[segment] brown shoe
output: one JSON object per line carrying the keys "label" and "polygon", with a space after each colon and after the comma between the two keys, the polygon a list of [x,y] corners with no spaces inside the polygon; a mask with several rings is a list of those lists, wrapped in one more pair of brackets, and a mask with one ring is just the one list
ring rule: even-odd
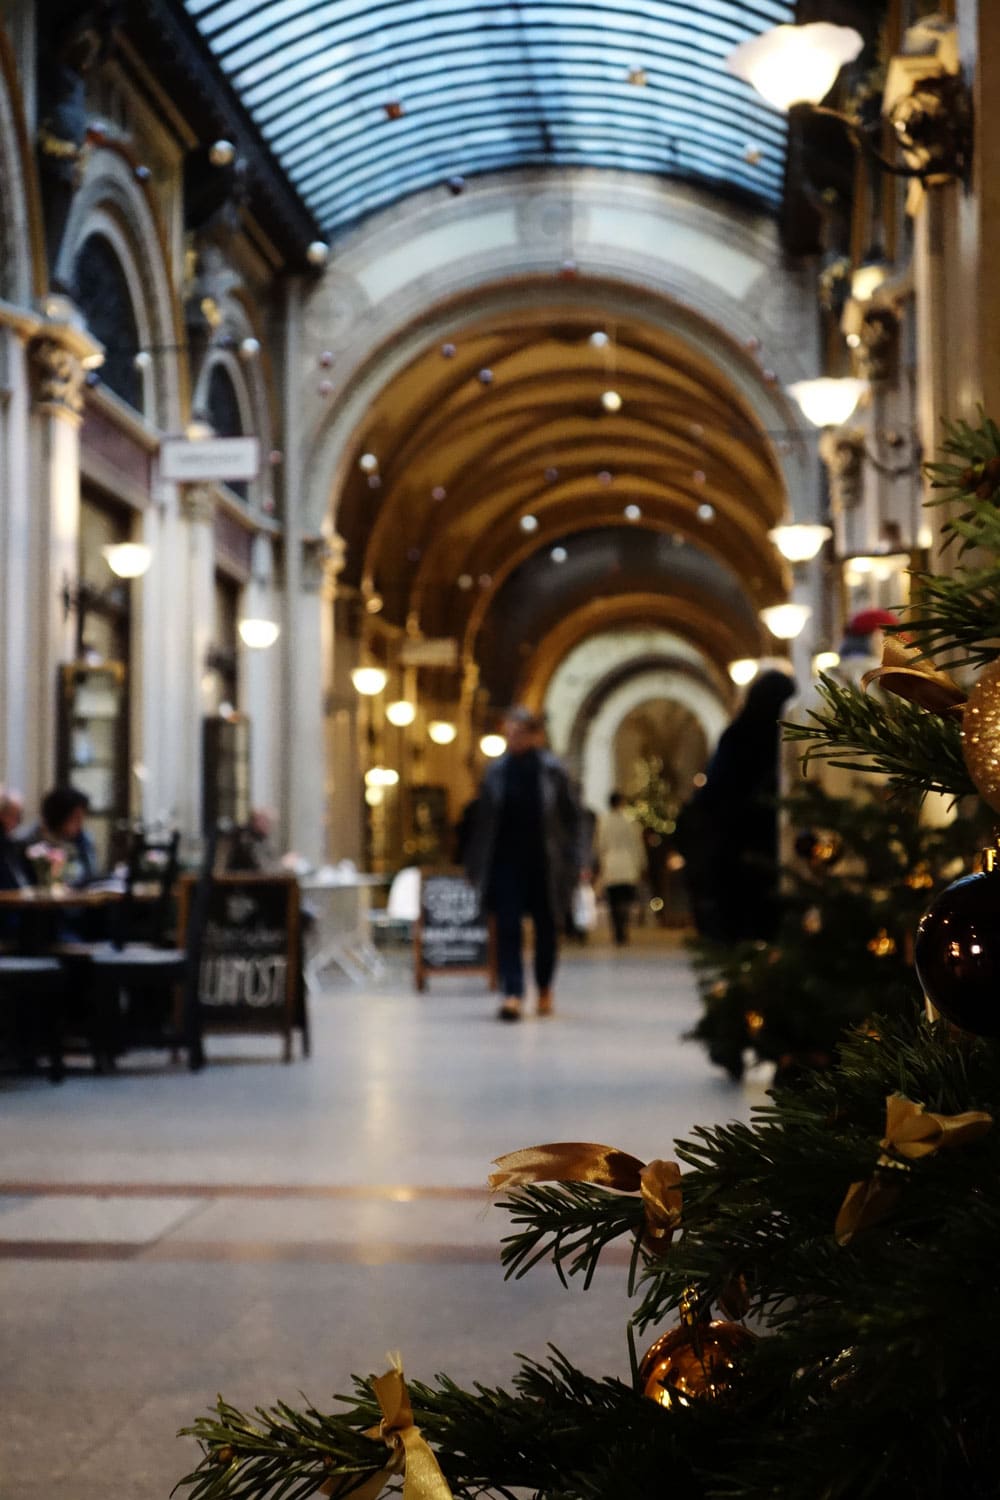
{"label": "brown shoe", "polygon": [[551,1016],[554,1010],[554,1005],[553,996],[551,990],[539,991],[537,1006],[537,1013],[540,1017]]}
{"label": "brown shoe", "polygon": [[497,1018],[506,1022],[516,1022],[520,1020],[522,1013],[520,1000],[515,997],[507,997],[502,1003],[497,1013]]}

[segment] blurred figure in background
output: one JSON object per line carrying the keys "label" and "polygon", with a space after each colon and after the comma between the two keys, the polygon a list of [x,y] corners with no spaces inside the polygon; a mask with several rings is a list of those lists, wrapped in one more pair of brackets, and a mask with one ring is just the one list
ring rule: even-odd
{"label": "blurred figure in background", "polygon": [[751,684],[743,707],[723,734],[706,770],[705,781],[678,817],[677,842],[685,861],[685,872],[695,924],[701,937],[723,943],[772,938],[778,921],[778,793],[780,730],[783,706],[796,690],[793,678],[780,670],[763,671]]}
{"label": "blurred figure in background", "polygon": [[557,959],[557,943],[581,869],[579,809],[573,797],[566,771],[546,746],[542,717],[523,708],[509,711],[503,727],[508,751],[487,770],[482,783],[466,845],[466,869],[496,924],[499,967],[504,996],[498,1015],[505,1022],[521,1018],[524,993],[522,918],[530,915],[534,929],[534,967],[539,1015],[550,1015],[553,1005],[552,985]]}
{"label": "blurred figure in background", "polygon": [[90,808],[90,800],[86,793],[69,786],[51,789],[42,799],[40,821],[25,838],[25,848],[41,843],[62,851],[65,860],[61,878],[66,885],[80,887],[99,877],[96,845],[85,827],[86,815]]}
{"label": "blurred figure in background", "polygon": [[647,862],[644,841],[638,824],[624,813],[625,798],[616,790],[609,798],[609,810],[600,817],[597,824],[595,846],[600,879],[607,897],[615,944],[619,946],[627,945],[630,910],[636,898],[637,886],[645,871]]}
{"label": "blurred figure in background", "polygon": [[7,891],[31,884],[24,858],[22,842],[16,836],[23,818],[23,800],[20,793],[14,790],[0,787],[0,888]]}

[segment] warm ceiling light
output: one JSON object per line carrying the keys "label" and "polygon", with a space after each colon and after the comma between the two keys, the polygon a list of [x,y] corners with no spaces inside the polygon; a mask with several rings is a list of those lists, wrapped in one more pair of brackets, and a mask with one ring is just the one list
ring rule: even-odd
{"label": "warm ceiling light", "polygon": [[382,805],[384,801],[384,788],[381,786],[374,786],[370,785],[365,787],[365,802],[372,807],[378,807]]}
{"label": "warm ceiling light", "polygon": [[736,685],[741,686],[749,684],[757,675],[760,666],[756,659],[748,658],[732,660],[728,666],[728,672],[731,679]]}
{"label": "warm ceiling light", "polygon": [[815,379],[796,382],[788,386],[787,390],[808,420],[818,427],[837,427],[842,425],[850,418],[867,386],[867,382],[854,377],[832,378],[828,376]]}
{"label": "warm ceiling light", "polygon": [[379,461],[376,455],[367,451],[361,455],[358,461],[360,470],[366,474],[374,474],[378,472],[379,466]]}
{"label": "warm ceiling light", "polygon": [[149,569],[152,559],[152,549],[144,543],[128,542],[103,546],[102,553],[111,571],[118,577],[129,579],[143,576]]}
{"label": "warm ceiling light", "polygon": [[811,560],[817,555],[825,541],[832,536],[831,528],[820,524],[795,523],[775,527],[767,533],[783,557],[790,562],[802,562]]}
{"label": "warm ceiling light", "polygon": [[613,390],[606,390],[601,397],[601,403],[606,412],[617,413],[622,408],[622,398],[618,392]]}
{"label": "warm ceiling light", "polygon": [[590,335],[589,342],[592,347],[599,348],[603,348],[607,346],[609,342],[609,336],[604,330],[597,330]]}
{"label": "warm ceiling light", "polygon": [[397,785],[400,779],[398,771],[392,768],[376,765],[368,770],[365,774],[365,783],[367,787],[375,787],[382,788]]}
{"label": "warm ceiling light", "polygon": [[466,591],[473,587],[474,581],[471,575],[467,573],[462,573],[457,580],[457,585],[461,590]]}
{"label": "warm ceiling light", "polygon": [[531,533],[537,530],[539,525],[537,517],[532,514],[526,514],[521,517],[519,523],[521,530],[527,533]]}
{"label": "warm ceiling light", "polygon": [[325,242],[317,240],[310,243],[306,252],[306,258],[310,265],[318,268],[326,265],[329,256],[330,246]]}
{"label": "warm ceiling light", "polygon": [[259,356],[261,349],[260,341],[256,337],[248,336],[241,340],[238,346],[238,354],[241,360],[248,362],[254,360]]}
{"label": "warm ceiling light", "polygon": [[505,753],[507,746],[506,738],[499,734],[486,734],[480,739],[479,747],[484,756],[488,758],[498,758]]}
{"label": "warm ceiling light", "polygon": [[356,690],[364,696],[375,696],[384,690],[389,676],[382,668],[370,666],[355,668],[351,674],[351,681]]}
{"label": "warm ceiling light", "polygon": [[727,70],[752,85],[772,107],[785,113],[796,103],[819,104],[831,89],[841,68],[856,58],[864,45],[862,36],[855,29],[824,22],[802,25],[779,25],[739,45],[726,58]]}
{"label": "warm ceiling light", "polygon": [[405,727],[413,723],[416,716],[416,707],[412,702],[405,700],[397,700],[386,706],[386,717],[391,724],[397,727]]}
{"label": "warm ceiling light", "polygon": [[624,509],[624,515],[626,519],[632,522],[638,521],[642,515],[641,508],[635,504],[629,504]]}
{"label": "warm ceiling light", "polygon": [[715,517],[716,513],[714,506],[707,502],[703,502],[696,507],[696,515],[697,519],[705,523],[713,521]]}
{"label": "warm ceiling light", "polygon": [[839,665],[841,659],[839,653],[831,650],[817,653],[813,658],[812,664],[814,673],[829,672]]}
{"label": "warm ceiling light", "polygon": [[453,742],[457,735],[457,728],[453,722],[436,720],[430,722],[428,726],[428,735],[433,742],[439,745],[447,745]]}
{"label": "warm ceiling light", "polygon": [[365,608],[368,613],[374,615],[380,613],[384,607],[384,601],[381,595],[376,593],[369,596],[365,602]]}
{"label": "warm ceiling light", "polygon": [[245,645],[252,649],[266,649],[273,646],[280,633],[280,626],[275,622],[262,618],[245,617],[238,622],[239,633]]}
{"label": "warm ceiling light", "polygon": [[230,165],[235,158],[236,152],[235,144],[226,139],[218,139],[209,147],[209,158],[211,165],[221,168]]}
{"label": "warm ceiling light", "polygon": [[789,640],[796,638],[800,634],[812,613],[810,607],[799,603],[788,602],[764,608],[760,612],[760,616],[770,632],[776,639]]}
{"label": "warm ceiling light", "polygon": [[562,564],[567,560],[568,554],[567,549],[562,546],[556,546],[551,550],[550,555],[551,560],[558,564]]}

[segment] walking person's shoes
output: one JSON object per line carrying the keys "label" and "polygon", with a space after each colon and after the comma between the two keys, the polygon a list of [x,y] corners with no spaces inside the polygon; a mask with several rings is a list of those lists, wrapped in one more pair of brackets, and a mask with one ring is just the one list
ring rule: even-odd
{"label": "walking person's shoes", "polygon": [[505,997],[497,1013],[497,1018],[505,1022],[515,1022],[520,1020],[522,1015],[521,1002],[517,997]]}
{"label": "walking person's shoes", "polygon": [[538,1016],[543,1017],[551,1016],[554,1011],[554,1002],[551,990],[547,989],[539,992],[537,1004],[537,1012]]}

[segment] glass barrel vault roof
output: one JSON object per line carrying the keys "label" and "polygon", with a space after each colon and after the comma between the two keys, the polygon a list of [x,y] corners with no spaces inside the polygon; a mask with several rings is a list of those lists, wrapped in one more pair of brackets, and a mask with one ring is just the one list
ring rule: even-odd
{"label": "glass barrel vault roof", "polygon": [[[783,186],[785,121],[723,67],[725,58],[738,42],[794,17],[794,4],[779,0],[612,0],[608,3],[563,3],[559,0],[475,5],[449,0],[186,0],[186,7],[268,143],[313,212],[331,233],[410,194],[455,177],[520,166],[577,165],[650,172],[742,192],[766,208],[776,205]],[[639,69],[646,84],[629,80]]]}

